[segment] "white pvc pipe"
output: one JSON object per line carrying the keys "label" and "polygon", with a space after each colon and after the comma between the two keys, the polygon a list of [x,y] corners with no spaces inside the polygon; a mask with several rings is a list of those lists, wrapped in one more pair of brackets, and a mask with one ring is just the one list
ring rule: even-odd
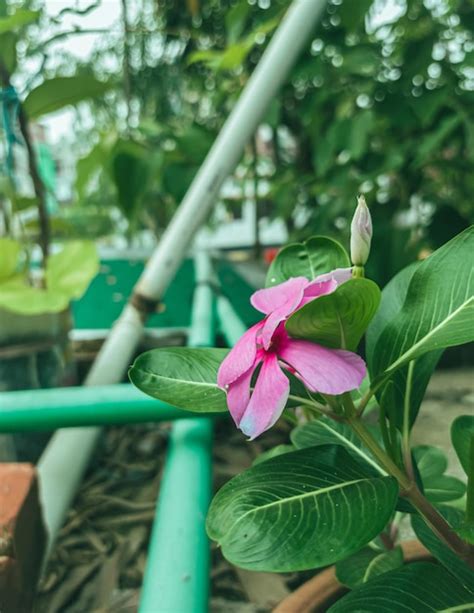
{"label": "white pvc pipe", "polygon": [[[234,169],[242,154],[245,145],[255,131],[271,101],[286,78],[298,55],[307,41],[325,5],[326,0],[294,0],[264,53],[209,153],[141,276],[134,291],[151,300],[160,300],[185,256],[196,232],[208,216],[224,181]],[[95,427],[70,430],[58,430],[46,448],[38,464],[40,491],[45,521],[48,528],[50,548],[77,490],[101,431]],[[112,329],[86,379],[86,385],[100,385],[118,383],[129,365],[143,332],[144,320],[132,304],[128,304]]]}
{"label": "white pvc pipe", "polygon": [[[156,300],[161,298],[189,249],[196,232],[208,216],[224,181],[235,168],[241,157],[245,145],[254,133],[266,110],[284,81],[313,29],[325,5],[326,0],[294,0],[263,55],[184,198],[143,272],[135,289],[141,295]],[[124,344],[121,337],[123,326],[129,326],[133,316],[130,312],[130,307],[126,307],[123,315],[104,344],[94,364],[88,379],[88,384],[107,384],[119,381],[130,362],[139,339],[139,325],[137,321],[136,336],[131,335]]]}

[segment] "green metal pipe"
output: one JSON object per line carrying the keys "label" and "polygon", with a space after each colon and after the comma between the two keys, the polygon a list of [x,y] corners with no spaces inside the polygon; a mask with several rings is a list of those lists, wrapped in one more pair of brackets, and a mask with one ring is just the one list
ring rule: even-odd
{"label": "green metal pipe", "polygon": [[217,300],[217,315],[219,327],[225,338],[229,346],[233,346],[245,332],[247,329],[245,325],[237,314],[229,300],[224,296],[219,296]]}
{"label": "green metal pipe", "polygon": [[149,422],[171,421],[183,417],[189,417],[189,413],[145,395],[129,383],[94,387],[77,387],[9,392],[0,393],[0,433],[51,430],[66,427],[99,426]]}
{"label": "green metal pipe", "polygon": [[[205,529],[205,519],[210,500],[212,487],[212,462],[211,453],[213,422],[208,418],[182,419],[173,425],[151,538],[139,609],[139,613],[204,613],[208,612],[210,552],[209,544]],[[211,263],[206,255],[200,253],[196,259],[196,275],[197,283],[193,302],[191,330],[188,344],[195,347],[214,345],[214,298],[210,283],[213,277]]]}

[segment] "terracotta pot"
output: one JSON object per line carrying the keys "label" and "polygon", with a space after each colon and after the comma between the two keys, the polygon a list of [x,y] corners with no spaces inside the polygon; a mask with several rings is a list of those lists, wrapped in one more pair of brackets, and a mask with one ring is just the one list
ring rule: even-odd
{"label": "terracotta pot", "polygon": [[[284,599],[273,611],[273,613],[323,613],[349,590],[336,579],[335,566],[331,566],[322,571],[301,586],[291,594]],[[428,550],[417,540],[412,540],[401,543],[405,561],[407,563],[433,559]]]}

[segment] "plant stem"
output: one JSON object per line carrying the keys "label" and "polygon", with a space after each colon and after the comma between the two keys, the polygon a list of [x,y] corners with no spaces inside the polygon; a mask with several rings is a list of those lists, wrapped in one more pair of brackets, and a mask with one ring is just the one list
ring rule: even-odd
{"label": "plant stem", "polygon": [[[40,230],[40,234],[39,241],[43,256],[42,263],[44,269],[49,254],[50,234],[50,224],[46,201],[46,190],[42,179],[39,173],[38,168],[36,152],[32,143],[29,130],[29,122],[20,102],[19,107],[19,120],[20,130],[24,140],[28,156],[28,164],[31,177],[33,184],[35,195],[38,201],[38,211]],[[5,65],[0,60],[0,78],[3,87],[10,87],[10,74]]]}
{"label": "plant stem", "polygon": [[360,419],[354,417],[347,417],[347,422],[388,473],[396,479],[401,489],[401,495],[407,498],[417,509],[426,522],[440,539],[471,567],[474,568],[474,550],[456,534],[451,527],[419,490],[415,482],[410,479],[393,461],[372,436]]}
{"label": "plant stem", "polygon": [[408,366],[404,402],[402,442],[403,456],[403,460],[406,471],[412,481],[415,481],[415,475],[412,458],[410,443],[410,410],[411,392],[413,379],[413,375],[415,362],[411,361]]}
{"label": "plant stem", "polygon": [[467,486],[466,497],[466,523],[474,523],[474,434],[471,434],[469,448],[469,458]]}

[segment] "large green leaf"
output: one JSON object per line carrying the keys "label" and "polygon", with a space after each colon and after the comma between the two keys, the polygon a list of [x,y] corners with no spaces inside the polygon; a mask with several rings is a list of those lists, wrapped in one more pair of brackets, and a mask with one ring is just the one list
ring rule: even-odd
{"label": "large green leaf", "polygon": [[68,300],[80,298],[84,293],[92,280],[99,270],[99,260],[96,247],[91,241],[71,241],[65,245],[61,251],[50,256],[47,261],[46,268],[46,284],[48,289],[60,292],[66,296]]}
{"label": "large green leaf", "polygon": [[474,327],[471,320],[474,315],[474,276],[472,272],[472,254],[474,250],[474,225],[460,234],[435,252],[419,265],[409,282],[405,300],[402,309],[386,326],[378,338],[373,354],[372,365],[373,373],[381,378],[386,378],[403,366],[431,351],[466,343],[474,339]]}
{"label": "large green leaf", "polygon": [[91,75],[77,75],[70,77],[56,77],[45,81],[28,94],[23,104],[24,109],[30,119],[36,119],[48,113],[54,112],[68,105],[73,105],[87,99],[101,96],[110,89],[112,84],[109,82],[101,82]]}
{"label": "large green leaf", "polygon": [[403,552],[400,546],[388,551],[366,547],[346,559],[339,561],[336,565],[336,578],[343,584],[352,589],[367,582],[377,576],[395,569],[403,565]]}
{"label": "large green leaf", "polygon": [[253,570],[285,572],[325,566],[354,553],[376,536],[384,527],[393,511],[398,493],[397,483],[391,477],[373,477],[373,473],[355,459],[341,445],[326,445],[283,454],[255,466],[231,480],[216,494],[209,511],[207,525],[209,536],[219,543],[226,558],[238,566]]}
{"label": "large green leaf", "polygon": [[217,371],[228,350],[224,349],[190,348],[177,347],[155,349],[141,354],[135,361],[129,371],[129,378],[134,385],[147,394],[180,408],[196,412],[222,412],[227,410],[226,397],[224,391],[217,387]]}
{"label": "large green leaf", "polygon": [[7,17],[0,18],[0,34],[14,31],[21,27],[29,25],[37,21],[41,15],[41,11],[20,8],[15,11],[15,13]]}
{"label": "large green leaf", "polygon": [[290,437],[294,446],[299,449],[329,444],[336,444],[344,446],[350,453],[358,457],[358,459],[368,463],[380,474],[386,474],[383,470],[374,460],[371,454],[363,446],[361,441],[349,425],[335,421],[323,416],[316,420],[307,423],[297,427],[292,431]]}
{"label": "large green leaf", "polygon": [[[437,536],[420,516],[414,514],[411,521],[413,529],[417,537],[426,548],[452,573],[456,576],[463,585],[474,593],[474,571],[462,560],[443,542]],[[464,517],[463,513],[459,510],[446,506],[441,506],[437,509],[454,529],[458,528],[463,521]]]}
{"label": "large green leaf", "polygon": [[286,322],[286,329],[291,336],[298,338],[303,338],[329,347],[355,350],[366,329],[377,310],[380,300],[380,291],[377,285],[368,279],[354,278],[340,285],[334,292],[320,297],[310,302],[295,312]]}
{"label": "large green leaf", "polygon": [[[415,421],[428,384],[434,369],[442,353],[442,350],[434,350],[418,358],[413,364],[411,378],[408,377],[408,365],[403,366],[391,375],[392,387],[389,395],[384,395],[385,410],[388,415],[393,415],[397,427],[402,428],[402,408],[407,400],[410,404],[410,415],[411,425]],[[375,347],[380,336],[389,323],[398,315],[404,304],[409,284],[420,263],[415,262],[402,270],[391,280],[383,290],[379,308],[367,330],[366,339],[366,354],[369,371],[373,377],[379,366],[375,363]],[[381,388],[377,395],[380,402],[385,388]]]}
{"label": "large green leaf", "polygon": [[448,466],[447,458],[440,449],[432,446],[424,445],[413,447],[413,455],[416,463],[423,487],[424,494],[431,502],[436,503],[447,502],[461,498],[465,494],[466,488],[465,484],[460,480],[455,477],[444,474]]}
{"label": "large green leaf", "polygon": [[370,613],[420,613],[458,611],[472,611],[474,604],[474,595],[467,590],[457,579],[438,566],[430,563],[419,562],[412,564],[377,577],[368,583],[357,588],[345,596],[329,609],[329,613],[353,613],[357,612]]}
{"label": "large green leaf", "polygon": [[70,300],[63,292],[56,290],[44,289],[28,285],[23,277],[13,277],[12,279],[2,284],[0,292],[0,307],[12,312],[24,315],[36,315],[46,313],[54,313],[62,311],[68,307]]}
{"label": "large green leaf", "polygon": [[472,457],[474,453],[474,416],[470,415],[464,415],[456,418],[453,422],[451,428],[451,437],[452,443],[462,466],[468,476],[471,469],[472,471]]}
{"label": "large green leaf", "polygon": [[329,238],[321,236],[315,236],[302,243],[294,243],[283,248],[277,255],[271,265],[267,274],[266,287],[281,283],[292,277],[304,276],[311,280],[321,274],[329,272],[337,268],[350,267],[349,257],[343,247],[337,242]]}

